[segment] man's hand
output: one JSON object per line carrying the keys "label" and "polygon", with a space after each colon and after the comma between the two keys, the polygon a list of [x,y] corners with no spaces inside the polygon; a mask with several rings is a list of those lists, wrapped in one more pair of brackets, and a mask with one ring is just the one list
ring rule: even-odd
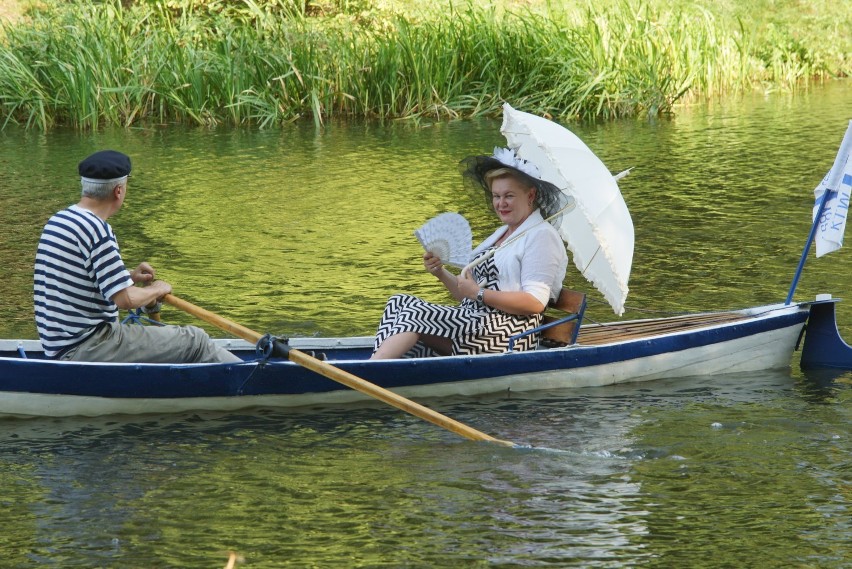
{"label": "man's hand", "polygon": [[154,281],[156,276],[155,271],[151,265],[146,262],[141,262],[135,270],[131,272],[131,278],[134,283],[148,283]]}
{"label": "man's hand", "polygon": [[171,285],[165,281],[155,280],[150,285],[143,287],[130,286],[120,291],[113,296],[111,300],[122,310],[127,310],[148,305],[161,298],[165,295],[171,293],[172,289]]}

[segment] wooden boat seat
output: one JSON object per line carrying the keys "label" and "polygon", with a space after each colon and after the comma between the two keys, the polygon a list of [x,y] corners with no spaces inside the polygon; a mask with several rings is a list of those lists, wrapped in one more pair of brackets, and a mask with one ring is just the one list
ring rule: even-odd
{"label": "wooden boat seat", "polygon": [[[518,339],[534,333],[541,333],[540,343],[544,347],[559,347],[576,343],[582,322],[583,315],[586,307],[586,294],[581,292],[563,288],[556,300],[549,303],[543,318],[542,325],[510,338],[509,345],[509,351],[513,350],[514,342]],[[561,312],[562,316],[554,316],[547,311],[554,310]]]}
{"label": "wooden boat seat", "polygon": [[586,306],[586,294],[563,287],[557,300],[549,303],[548,309],[556,310],[565,313],[561,316],[554,316],[545,312],[542,327],[542,341],[545,345],[558,346],[576,344]]}

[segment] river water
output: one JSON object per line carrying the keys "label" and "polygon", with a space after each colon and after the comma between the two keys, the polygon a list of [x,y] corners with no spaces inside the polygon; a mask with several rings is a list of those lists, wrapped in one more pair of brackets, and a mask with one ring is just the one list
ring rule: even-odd
{"label": "river water", "polygon": [[[530,394],[428,401],[431,407],[499,438],[532,445],[527,451],[469,442],[378,404],[284,411],[258,410],[244,413],[0,421],[0,549],[4,567],[222,567],[233,550],[246,567],[845,567],[852,565],[850,409],[852,374],[803,373],[794,355],[790,369]],[[497,224],[480,197],[461,189],[456,164],[462,157],[500,145],[499,120],[454,121],[334,122],[319,129],[300,123],[279,130],[151,128],[81,133],[60,130],[44,134],[8,129],[0,134],[0,338],[33,338],[31,289],[33,249],[48,215],[78,199],[76,163],[93,150],[115,147],[132,155],[134,166],[126,207],[111,220],[129,265],[148,259],[180,296],[258,331],[294,336],[372,335],[387,296],[401,290],[441,302],[449,300],[423,271],[413,230],[438,212],[459,211],[470,220],[477,243]],[[852,83],[839,82],[796,93],[772,93],[681,109],[673,119],[570,125],[614,172],[635,168],[620,184],[636,228],[636,249],[625,318],[784,301],[809,229],[813,189],[830,168],[852,112]],[[852,280],[852,253],[843,249],[817,260],[811,253],[795,299],[827,293],[843,298]],[[592,321],[616,318],[572,267],[568,285],[590,293]],[[838,305],[840,332],[852,339],[852,305]],[[198,323],[167,306],[164,321]]]}

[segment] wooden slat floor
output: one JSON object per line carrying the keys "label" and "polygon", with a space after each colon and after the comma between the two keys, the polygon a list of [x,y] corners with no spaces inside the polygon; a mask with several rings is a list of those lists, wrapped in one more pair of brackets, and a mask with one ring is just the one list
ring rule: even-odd
{"label": "wooden slat floor", "polygon": [[699,328],[710,325],[741,320],[746,320],[752,317],[734,312],[721,312],[681,316],[627,323],[614,322],[610,323],[582,325],[577,341],[580,345],[597,345],[620,341],[637,339],[645,337],[652,337],[675,332]]}

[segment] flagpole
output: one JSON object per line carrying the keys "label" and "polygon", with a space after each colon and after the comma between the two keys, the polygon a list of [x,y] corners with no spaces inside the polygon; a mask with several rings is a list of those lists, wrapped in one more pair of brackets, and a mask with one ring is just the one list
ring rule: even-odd
{"label": "flagpole", "polygon": [[[849,207],[849,195],[841,191],[841,187],[852,186],[852,139],[852,120],[850,120],[833,164],[826,176],[813,192],[818,195],[819,190],[823,188],[823,194],[819,202],[818,210],[814,217],[812,227],[793,280],[785,304],[790,305],[799,280],[811,246],[815,238],[824,212],[829,202],[836,197],[839,201],[845,198],[845,205],[840,203],[833,209]],[[817,256],[836,250],[841,246],[846,220],[844,213],[836,228],[833,224],[830,228],[833,233],[826,244],[825,229],[821,235],[821,240],[817,244]],[[830,248],[823,247],[821,252],[821,244]],[[835,210],[834,216],[838,217]]]}
{"label": "flagpole", "polygon": [[830,189],[826,188],[820,202],[819,208],[812,225],[809,235],[800,260],[786,300],[785,305],[791,304],[793,296],[804,267],[810,249],[815,237],[818,226],[826,205],[832,192]]}

